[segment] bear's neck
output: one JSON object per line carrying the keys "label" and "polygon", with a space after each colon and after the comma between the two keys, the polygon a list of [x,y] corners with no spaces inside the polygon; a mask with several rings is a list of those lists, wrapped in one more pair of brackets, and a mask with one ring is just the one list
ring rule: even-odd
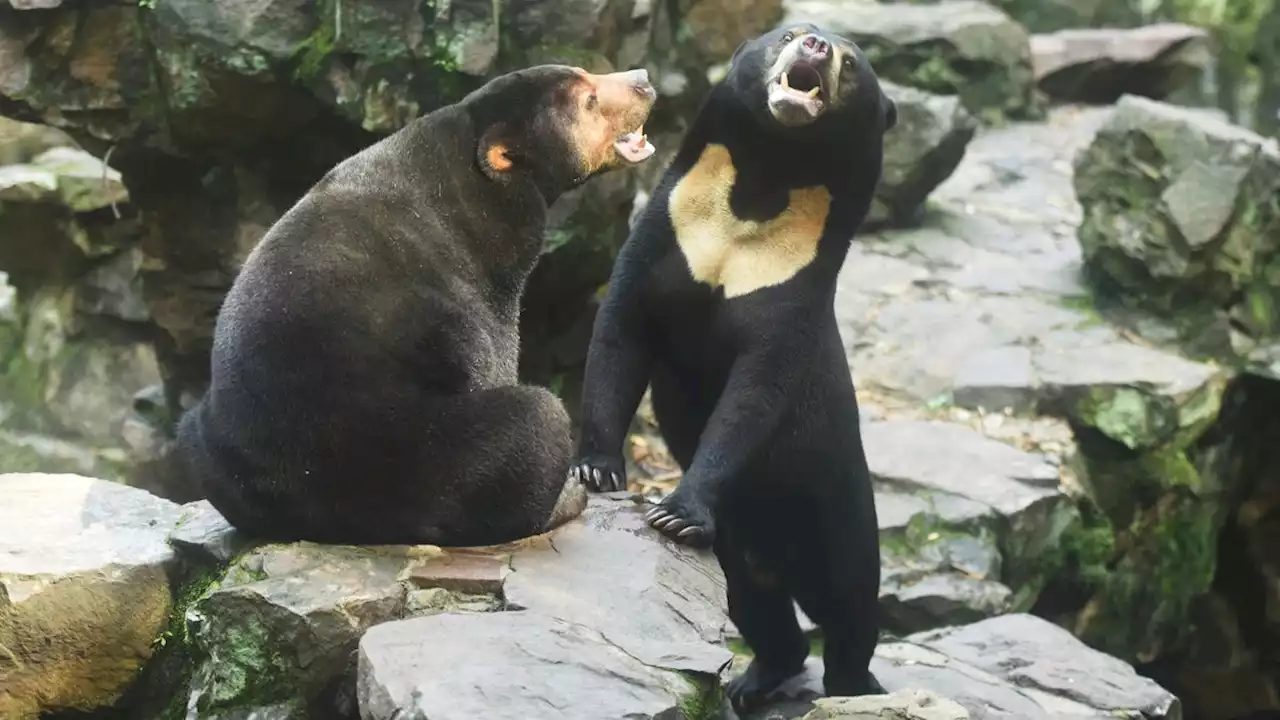
{"label": "bear's neck", "polygon": [[821,143],[803,135],[787,136],[762,128],[757,120],[729,86],[724,81],[713,88],[682,143],[676,165],[686,164],[691,167],[708,144],[724,145],[732,156],[739,181],[749,183],[760,181],[776,186],[802,187],[829,183],[833,174],[828,171],[833,155],[839,153],[839,148],[823,148]]}
{"label": "bear's neck", "polygon": [[404,147],[409,163],[420,170],[424,182],[410,191],[417,195],[415,203],[439,217],[446,231],[467,248],[478,280],[486,281],[500,297],[517,299],[541,252],[547,215],[548,202],[542,190],[528,176],[493,180],[481,169],[477,155],[479,136],[466,113],[455,106],[443,108],[419,119],[406,128]]}
{"label": "bear's neck", "polygon": [[815,128],[786,132],[764,127],[726,81],[714,87],[686,135],[666,175],[672,184],[693,168],[709,144],[723,145],[728,151],[734,168],[734,185],[730,198],[731,208],[740,219],[764,221],[774,217],[785,209],[791,190],[821,186],[826,188],[832,199],[832,217],[829,226],[834,234],[851,237],[865,215],[875,189],[878,172],[866,172],[881,165],[881,142],[879,137],[858,136],[856,131],[834,133]]}

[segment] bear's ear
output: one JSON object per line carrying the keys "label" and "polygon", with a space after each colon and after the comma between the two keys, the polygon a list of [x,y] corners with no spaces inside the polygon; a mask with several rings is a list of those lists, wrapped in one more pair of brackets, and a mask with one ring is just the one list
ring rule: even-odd
{"label": "bear's ear", "polygon": [[488,128],[482,135],[477,147],[477,158],[483,172],[491,179],[495,180],[503,176],[513,168],[514,164],[512,149],[508,140],[505,125],[498,123]]}
{"label": "bear's ear", "polygon": [[887,95],[882,93],[882,98],[881,103],[884,120],[884,131],[886,132],[894,128],[898,121],[898,110],[895,101]]}

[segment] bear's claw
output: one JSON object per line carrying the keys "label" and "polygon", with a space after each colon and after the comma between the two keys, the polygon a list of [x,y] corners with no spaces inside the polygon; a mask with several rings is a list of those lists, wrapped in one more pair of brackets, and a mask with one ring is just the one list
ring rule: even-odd
{"label": "bear's claw", "polygon": [[611,467],[616,464],[604,459],[586,458],[578,461],[570,467],[568,474],[570,479],[579,482],[592,492],[605,492],[626,490],[627,484],[625,471]]}
{"label": "bear's claw", "polygon": [[677,543],[700,547],[709,546],[714,538],[714,524],[708,512],[699,504],[688,504],[678,489],[659,505],[647,511],[644,517],[646,523]]}

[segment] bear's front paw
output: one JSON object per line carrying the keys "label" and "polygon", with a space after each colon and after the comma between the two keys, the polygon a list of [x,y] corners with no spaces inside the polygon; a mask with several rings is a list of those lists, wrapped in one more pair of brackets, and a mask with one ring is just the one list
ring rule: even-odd
{"label": "bear's front paw", "polygon": [[715,535],[715,525],[711,510],[705,502],[680,486],[657,505],[646,513],[645,519],[648,524],[676,542],[696,547],[708,547],[713,543]]}
{"label": "bear's front paw", "polygon": [[627,489],[627,480],[624,462],[621,457],[613,457],[601,455],[591,455],[576,460],[571,464],[568,474],[570,479],[581,483],[592,492],[622,491]]}

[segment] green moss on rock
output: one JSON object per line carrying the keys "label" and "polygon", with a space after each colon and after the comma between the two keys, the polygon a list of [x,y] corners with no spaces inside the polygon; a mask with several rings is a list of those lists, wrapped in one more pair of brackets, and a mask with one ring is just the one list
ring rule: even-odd
{"label": "green moss on rock", "polygon": [[1115,546],[1120,555],[1076,620],[1075,633],[1089,645],[1132,662],[1148,662],[1185,641],[1189,628],[1188,615],[1195,600],[1210,589],[1216,565],[1217,539],[1220,520],[1218,507],[1178,488],[1167,493],[1117,536]]}
{"label": "green moss on rock", "polygon": [[680,703],[680,710],[682,714],[682,720],[712,720],[720,716],[725,700],[722,688],[718,678],[704,675],[686,672],[681,674],[692,688]]}

